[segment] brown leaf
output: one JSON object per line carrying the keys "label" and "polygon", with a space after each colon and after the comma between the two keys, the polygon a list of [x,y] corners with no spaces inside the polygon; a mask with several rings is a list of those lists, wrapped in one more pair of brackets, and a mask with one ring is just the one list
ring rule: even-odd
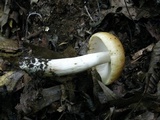
{"label": "brown leaf", "polygon": [[5,3],[3,14],[0,19],[1,29],[1,33],[2,31],[2,29],[4,25],[8,22],[8,19],[10,10],[9,3],[10,5],[9,0],[6,0]]}
{"label": "brown leaf", "polygon": [[61,89],[61,85],[57,85],[59,86],[56,86],[44,89],[38,90],[31,90],[22,94],[20,99],[20,103],[16,106],[16,108],[19,112],[21,111],[25,113],[25,114],[34,113],[35,113],[47,106],[56,101],[61,99],[62,92]]}
{"label": "brown leaf", "polygon": [[11,71],[9,72],[8,72],[2,76],[0,78],[0,87],[1,87],[5,86],[7,90],[7,91],[11,92],[16,91],[20,89],[26,85],[30,79],[24,80],[23,78],[24,74],[27,74],[21,71]]}
{"label": "brown leaf", "polygon": [[107,97],[107,99],[108,101],[115,100],[119,97],[118,96],[106,86],[100,81],[98,81],[98,82],[102,89],[104,93]]}

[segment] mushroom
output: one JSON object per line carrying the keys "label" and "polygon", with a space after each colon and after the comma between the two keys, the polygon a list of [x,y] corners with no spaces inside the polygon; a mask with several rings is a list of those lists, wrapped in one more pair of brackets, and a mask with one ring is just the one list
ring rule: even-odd
{"label": "mushroom", "polygon": [[71,58],[55,59],[49,59],[26,57],[19,63],[20,68],[32,73],[36,72],[37,71],[43,71],[45,75],[51,75],[55,74],[59,76],[65,76],[63,75],[73,74],[84,71],[91,68],[96,69],[101,78],[103,83],[107,85],[108,85],[114,82],[120,75],[123,69],[123,68],[125,61],[125,55],[123,47],[119,39],[113,35],[109,33],[105,32],[100,32],[93,34],[90,39],[88,47],[89,47],[88,54],[86,55]]}

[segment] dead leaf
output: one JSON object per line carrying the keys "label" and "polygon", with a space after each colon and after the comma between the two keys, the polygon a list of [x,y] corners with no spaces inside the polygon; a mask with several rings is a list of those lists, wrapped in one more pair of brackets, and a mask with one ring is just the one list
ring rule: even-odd
{"label": "dead leaf", "polygon": [[[154,46],[154,43],[153,43],[148,46],[138,51],[132,55],[132,58],[135,62],[136,59],[140,59],[138,58],[142,56],[144,51],[151,52]],[[133,64],[133,61],[132,62]]]}
{"label": "dead leaf", "polygon": [[30,4],[32,5],[33,3],[37,3],[39,1],[37,0],[30,0]]}
{"label": "dead leaf", "polygon": [[153,37],[158,41],[160,40],[160,33],[159,26],[158,25],[154,25],[149,22],[148,21],[145,25],[145,27],[146,27],[148,31],[151,35]]}
{"label": "dead leaf", "polygon": [[[153,11],[152,9],[148,9],[147,7],[147,9],[144,7],[139,8],[135,6],[134,5],[132,1],[128,0],[110,0],[110,2],[111,8],[107,10],[107,14],[110,13],[122,13],[127,17],[132,20],[139,20],[141,18],[147,18],[151,16],[154,16],[155,14],[152,15]],[[121,8],[120,9],[120,10],[117,9]]]}
{"label": "dead leaf", "polygon": [[0,2],[0,19],[2,17],[3,13],[4,6],[2,2]]}
{"label": "dead leaf", "polygon": [[144,112],[143,114],[141,114],[134,118],[136,120],[155,120],[155,113],[154,113],[148,111]]}
{"label": "dead leaf", "polygon": [[13,19],[17,24],[19,21],[19,17],[18,19],[19,15],[18,12],[14,11],[9,15],[10,20],[11,19]]}
{"label": "dead leaf", "polygon": [[9,0],[6,0],[5,3],[3,14],[0,19],[1,29],[1,33],[3,30],[2,29],[4,25],[8,22],[8,20],[10,9],[9,4],[10,6]]}
{"label": "dead leaf", "polygon": [[21,111],[25,114],[32,114],[37,112],[45,107],[58,100],[60,100],[62,92],[61,89],[61,85],[57,85],[59,86],[55,86],[48,88],[36,90],[30,90],[27,92],[23,92],[25,93],[21,94],[20,103],[15,107],[19,112]]}
{"label": "dead leaf", "polygon": [[110,101],[118,99],[118,96],[106,86],[100,81],[98,81],[98,82],[102,89],[107,98],[108,101]]}
{"label": "dead leaf", "polygon": [[126,7],[126,5],[129,7],[133,5],[133,2],[130,0],[109,0],[112,7]]}
{"label": "dead leaf", "polygon": [[65,105],[61,105],[57,110],[59,112],[63,112],[66,108],[66,106]]}
{"label": "dead leaf", "polygon": [[5,86],[7,90],[7,91],[11,92],[16,91],[22,88],[23,86],[24,88],[24,85],[31,79],[24,80],[23,77],[25,73],[21,71],[12,71],[8,72],[2,76],[0,78],[0,87],[1,87]]}

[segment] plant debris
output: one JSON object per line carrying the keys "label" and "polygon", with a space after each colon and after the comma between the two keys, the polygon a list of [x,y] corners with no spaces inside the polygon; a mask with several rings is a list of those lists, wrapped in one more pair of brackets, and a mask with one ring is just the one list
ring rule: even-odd
{"label": "plant debris", "polygon": [[[0,119],[5,120],[32,120],[36,119],[41,120],[93,120],[97,119],[104,120],[159,120],[160,118],[160,84],[159,80],[160,76],[160,28],[160,0],[155,0],[151,1],[147,0],[94,0],[96,1],[88,0],[59,0],[55,1],[47,0],[0,0],[0,25],[1,29],[0,38],[0,109]],[[91,35],[100,31],[105,32],[109,32],[117,36],[121,41],[125,49],[126,61],[124,69],[121,75],[116,82],[106,87],[101,81],[99,74],[94,70],[89,70],[79,73],[60,77],[55,75],[51,77],[43,76],[43,72],[37,72],[33,74],[21,70],[18,63],[26,58],[30,58],[35,57],[39,59],[54,59],[79,56],[86,54],[88,47],[88,41]]]}

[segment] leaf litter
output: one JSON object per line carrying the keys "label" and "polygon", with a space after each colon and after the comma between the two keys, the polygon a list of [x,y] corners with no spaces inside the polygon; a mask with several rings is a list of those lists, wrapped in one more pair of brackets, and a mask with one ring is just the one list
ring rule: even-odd
{"label": "leaf litter", "polygon": [[[160,5],[159,1],[148,1],[142,0],[138,1],[132,0],[110,0],[106,2],[105,0],[95,0],[97,1],[85,0],[80,1],[72,0],[56,1],[46,0],[15,1],[7,0],[0,2],[0,19],[1,31],[0,35],[4,40],[0,47],[1,62],[0,63],[0,96],[1,100],[0,107],[0,119],[38,119],[43,120],[48,119],[62,120],[64,119],[69,120],[74,119],[83,120],[87,119],[118,120],[149,120],[153,119],[158,120],[160,111],[159,104],[160,104],[159,97],[159,68],[159,53],[160,49],[159,44],[159,31]],[[25,56],[37,56],[43,58],[61,58],[82,55],[86,54],[89,38],[94,32],[104,31],[113,33],[120,39],[125,49],[126,59],[125,67],[120,78],[111,85],[105,86],[102,82],[96,71],[90,70],[73,75],[62,77],[53,76],[52,78],[44,77],[41,73],[29,74],[19,69],[17,65],[18,58],[22,58]],[[16,54],[21,51],[23,54]],[[30,15],[34,13],[39,15]],[[8,44],[8,38],[11,42]],[[17,45],[13,45],[12,43],[17,43]],[[37,17],[41,15],[41,19]]]}

